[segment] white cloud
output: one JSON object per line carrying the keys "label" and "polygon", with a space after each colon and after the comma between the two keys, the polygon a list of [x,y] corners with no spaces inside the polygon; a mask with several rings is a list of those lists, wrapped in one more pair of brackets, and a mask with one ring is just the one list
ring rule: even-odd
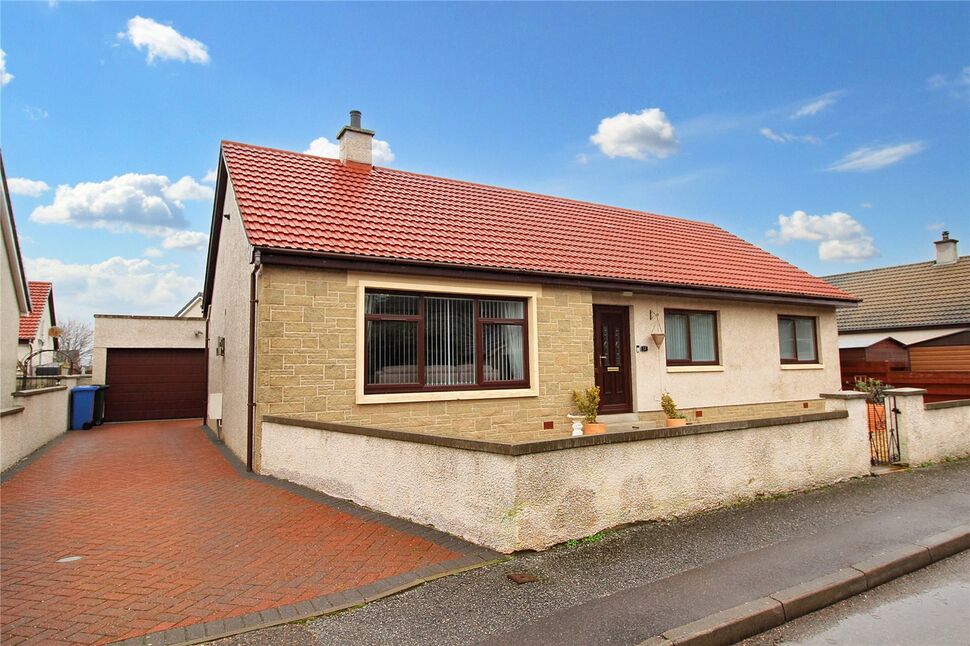
{"label": "white cloud", "polygon": [[196,180],[189,176],[185,176],[163,190],[163,194],[172,201],[210,200],[213,196],[213,188],[200,184]]}
{"label": "white cloud", "polygon": [[598,146],[600,150],[610,158],[623,157],[642,160],[649,156],[664,158],[676,152],[678,148],[678,143],[675,130],[663,111],[658,108],[643,109],[639,114],[620,113],[614,116],[602,119],[595,134],[590,137],[590,141]]}
{"label": "white cloud", "polygon": [[127,173],[101,182],[83,182],[73,186],[65,185],[58,186],[52,203],[35,208],[30,216],[31,220],[44,224],[60,224],[103,229],[114,232],[132,232],[162,238],[162,248],[198,251],[205,248],[207,237],[206,233],[187,230],[188,222],[184,215],[184,201],[212,199],[212,189],[187,176],[173,183],[163,175]]}
{"label": "white cloud", "polygon": [[831,171],[845,172],[860,171],[872,171],[896,164],[906,158],[919,153],[925,149],[925,144],[919,140],[895,145],[885,146],[876,148],[870,147],[860,148],[846,155],[827,168]]}
{"label": "white cloud", "polygon": [[43,181],[12,177],[7,179],[8,188],[11,194],[33,197],[38,197],[50,189],[49,185]]}
{"label": "white cloud", "polygon": [[864,202],[859,204],[859,206],[863,208],[872,208],[873,205],[871,203],[867,202]]}
{"label": "white cloud", "polygon": [[800,142],[814,144],[818,144],[822,142],[818,137],[811,135],[796,135],[789,133],[778,133],[769,128],[761,128],[759,132],[761,135],[770,140],[777,143]]}
{"label": "white cloud", "polygon": [[202,180],[203,182],[210,183],[215,183],[217,179],[216,169],[210,169],[205,175]]}
{"label": "white cloud", "polygon": [[842,90],[825,94],[798,108],[795,112],[790,115],[792,119],[797,119],[809,116],[813,116],[821,112],[835,103],[844,93]]}
{"label": "white cloud", "polygon": [[970,98],[970,66],[966,66],[956,75],[951,78],[943,74],[935,74],[927,79],[927,87],[932,90],[948,90],[950,94],[956,97]]}
{"label": "white cloud", "polygon": [[208,236],[205,232],[191,231],[172,231],[165,235],[161,245],[165,249],[176,249],[196,251],[200,251],[205,249],[208,240]]}
{"label": "white cloud", "polygon": [[6,56],[5,52],[0,48],[0,86],[4,86],[13,80],[14,76],[7,71],[5,58]]}
{"label": "white cloud", "polygon": [[28,105],[23,108],[24,113],[27,115],[28,119],[35,121],[46,119],[48,116],[48,112],[42,108],[30,106]]}
{"label": "white cloud", "polygon": [[139,16],[135,16],[128,21],[126,31],[118,34],[118,39],[126,39],[138,50],[147,50],[147,62],[152,63],[157,59],[163,59],[202,64],[208,64],[210,60],[206,45],[200,41],[184,36],[170,26],[159,23],[152,19]]}
{"label": "white cloud", "polygon": [[157,248],[153,247],[145,248],[142,255],[147,258],[159,258],[164,255],[162,251]]}
{"label": "white cloud", "polygon": [[580,165],[584,165],[588,164],[589,160],[588,156],[583,153],[578,153],[573,160]]}
{"label": "white cloud", "polygon": [[937,231],[941,231],[946,227],[945,223],[941,222],[935,222],[930,224],[926,225],[926,230],[932,232]]}
{"label": "white cloud", "polygon": [[[310,142],[309,146],[303,153],[324,157],[333,158],[339,158],[339,143],[330,141],[325,137],[320,137]],[[395,155],[387,141],[376,139],[372,139],[372,160],[374,165],[385,165],[391,163],[395,159]]]}
{"label": "white cloud", "polygon": [[778,229],[769,231],[768,237],[781,243],[793,241],[804,241],[819,242],[818,255],[822,261],[857,261],[877,256],[880,252],[864,226],[847,213],[839,212],[823,215],[810,215],[798,209],[790,216],[778,215]]}
{"label": "white cloud", "polygon": [[177,265],[156,264],[146,259],[128,259],[116,256],[103,261],[90,264],[73,264],[50,258],[25,259],[27,273],[32,279],[53,281],[57,287],[57,313],[65,319],[90,317],[95,313],[111,313],[157,315],[170,315],[177,311],[185,301],[199,290],[199,276],[187,276],[180,274]]}

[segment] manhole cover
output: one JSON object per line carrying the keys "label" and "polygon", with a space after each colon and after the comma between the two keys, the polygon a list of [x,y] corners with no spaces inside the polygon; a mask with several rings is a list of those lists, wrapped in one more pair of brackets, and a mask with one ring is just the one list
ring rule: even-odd
{"label": "manhole cover", "polygon": [[56,560],[58,561],[55,562],[60,563],[72,562],[75,561],[80,560],[83,558],[80,556],[67,556]]}
{"label": "manhole cover", "polygon": [[507,578],[513,582],[517,584],[522,584],[534,582],[538,581],[539,579],[533,575],[527,572],[516,572],[507,574]]}

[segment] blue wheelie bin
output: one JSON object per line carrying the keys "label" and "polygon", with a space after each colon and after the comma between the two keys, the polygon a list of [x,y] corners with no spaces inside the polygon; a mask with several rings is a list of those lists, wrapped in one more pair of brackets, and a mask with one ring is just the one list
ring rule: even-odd
{"label": "blue wheelie bin", "polygon": [[71,389],[71,430],[90,430],[94,424],[95,418],[95,394],[99,390],[99,386],[78,386]]}

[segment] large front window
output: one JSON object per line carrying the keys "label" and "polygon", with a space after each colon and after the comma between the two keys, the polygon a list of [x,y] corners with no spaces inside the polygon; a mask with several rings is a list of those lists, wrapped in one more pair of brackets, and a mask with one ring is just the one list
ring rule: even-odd
{"label": "large front window", "polygon": [[499,299],[461,295],[417,294],[369,291],[365,295],[365,393],[372,393],[528,387],[526,302],[520,299]]}

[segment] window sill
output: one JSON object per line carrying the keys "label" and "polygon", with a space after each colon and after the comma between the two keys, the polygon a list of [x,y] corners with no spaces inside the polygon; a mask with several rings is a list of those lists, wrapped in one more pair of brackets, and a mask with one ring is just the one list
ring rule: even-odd
{"label": "window sill", "polygon": [[810,364],[780,364],[781,370],[820,370],[825,368],[824,364],[816,363]]}
{"label": "window sill", "polygon": [[699,366],[668,366],[665,370],[669,373],[692,373],[715,372],[723,372],[725,369],[723,365],[701,365]]}
{"label": "window sill", "polygon": [[356,404],[375,404],[421,402],[492,399],[520,398],[525,397],[537,397],[539,393],[537,387],[533,388],[505,389],[481,390],[449,391],[398,393],[370,394],[357,393]]}

